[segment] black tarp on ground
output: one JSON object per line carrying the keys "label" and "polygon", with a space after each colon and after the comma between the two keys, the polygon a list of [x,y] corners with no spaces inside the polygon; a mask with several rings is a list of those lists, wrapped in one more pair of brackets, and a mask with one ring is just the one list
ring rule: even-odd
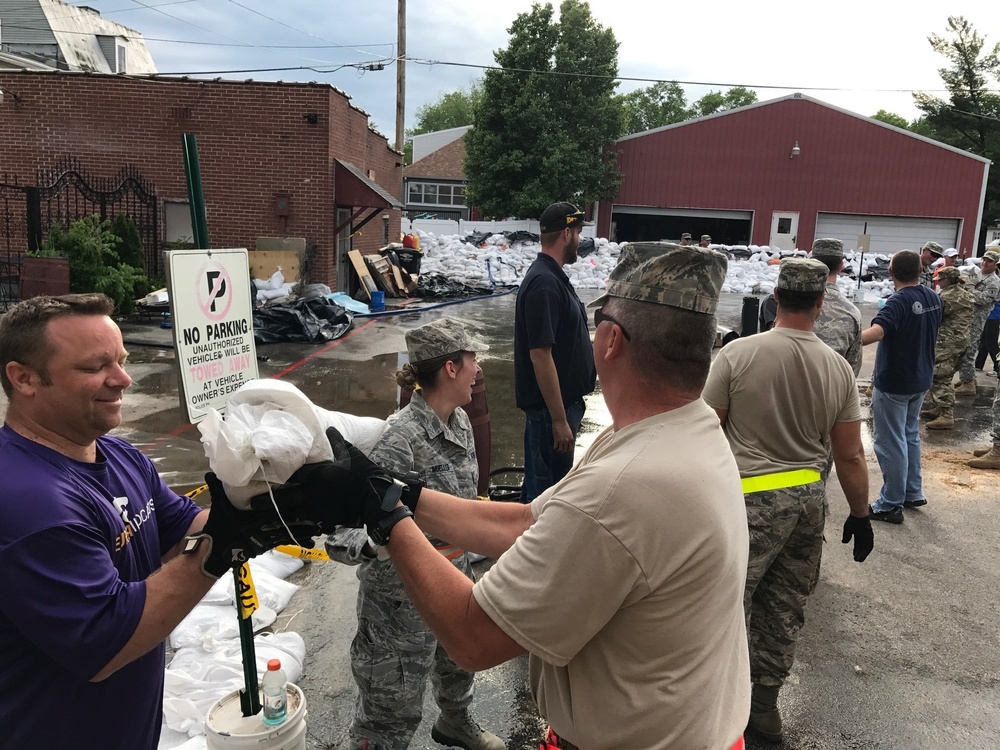
{"label": "black tarp on ground", "polygon": [[255,342],[260,344],[286,342],[303,343],[322,343],[336,339],[344,335],[352,327],[353,315],[343,307],[321,296],[306,298],[302,298],[283,304],[260,308],[253,311],[253,321]]}
{"label": "black tarp on ground", "polygon": [[487,295],[492,293],[491,288],[476,288],[447,278],[440,274],[430,274],[419,277],[418,286],[413,293],[415,297],[428,298],[458,298]]}

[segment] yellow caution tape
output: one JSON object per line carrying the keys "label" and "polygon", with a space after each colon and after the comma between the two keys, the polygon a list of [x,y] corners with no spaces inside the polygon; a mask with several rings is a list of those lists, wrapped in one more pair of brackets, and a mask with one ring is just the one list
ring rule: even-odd
{"label": "yellow caution tape", "polygon": [[280,545],[275,548],[276,551],[295,557],[315,561],[329,561],[330,557],[324,549],[318,549],[306,548],[294,545]]}
{"label": "yellow caution tape", "polygon": [[260,606],[260,604],[250,570],[249,564],[245,563],[239,569],[237,577],[237,598],[239,615],[240,619],[247,620]]}
{"label": "yellow caution tape", "polygon": [[209,489],[207,484],[204,484],[186,493],[185,492],[185,496],[192,499],[196,497]]}
{"label": "yellow caution tape", "polygon": [[821,475],[819,471],[808,469],[801,469],[744,478],[741,481],[743,494],[747,494],[765,491],[781,489],[809,484],[820,481]]}

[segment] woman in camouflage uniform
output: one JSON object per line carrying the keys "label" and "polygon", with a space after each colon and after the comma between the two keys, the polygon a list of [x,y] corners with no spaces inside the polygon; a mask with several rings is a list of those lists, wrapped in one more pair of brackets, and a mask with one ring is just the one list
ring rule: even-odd
{"label": "woman in camouflage uniform", "polygon": [[[351,647],[351,664],[359,693],[349,745],[352,750],[400,750],[407,747],[420,722],[427,676],[431,675],[436,702],[442,713],[432,728],[432,738],[441,744],[473,750],[504,750],[505,744],[495,734],[482,730],[468,711],[473,695],[474,675],[459,668],[442,648],[409,599],[402,582],[389,559],[371,549],[364,530],[341,529],[326,542],[332,559],[349,564],[359,564],[358,630]],[[404,388],[419,386],[408,405],[391,418],[385,431],[369,455],[371,459],[397,474],[415,471],[428,488],[471,499],[476,497],[478,467],[472,428],[462,407],[472,400],[472,388],[479,370],[474,354],[489,347],[470,338],[458,322],[443,318],[406,333],[409,363],[396,373],[397,383]],[[435,547],[468,577],[474,578],[466,552],[432,537]]]}

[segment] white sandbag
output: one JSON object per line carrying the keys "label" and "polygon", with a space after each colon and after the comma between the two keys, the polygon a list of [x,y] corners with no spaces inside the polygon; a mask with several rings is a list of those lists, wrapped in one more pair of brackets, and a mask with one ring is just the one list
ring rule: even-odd
{"label": "white sandbag", "polygon": [[256,577],[260,571],[264,571],[280,579],[286,579],[304,566],[304,562],[301,558],[293,557],[275,550],[271,550],[250,560],[251,574]]}
{"label": "white sandbag", "polygon": [[250,498],[267,490],[267,483],[283,484],[301,465],[333,459],[333,454],[325,435],[326,424],[321,421],[316,407],[297,387],[284,381],[269,379],[257,379],[244,384],[230,399],[225,420],[212,408],[198,426],[210,466],[222,482],[233,505],[242,509],[248,508]]}
{"label": "white sandbag", "polygon": [[[199,604],[180,622],[170,635],[169,641],[172,648],[179,649],[186,647],[201,646],[206,649],[217,648],[222,642],[239,638],[239,624],[235,604]],[[271,625],[276,619],[276,611],[262,604],[251,616],[254,633]]]}
{"label": "white sandbag", "polygon": [[257,290],[255,297],[258,302],[265,302],[271,300],[289,296],[290,290],[286,289],[282,286],[272,289],[263,289]]}
{"label": "white sandbag", "polygon": [[[212,705],[226,695],[244,686],[240,641],[234,639],[211,650],[194,647],[183,648],[177,651],[165,672],[163,712],[165,725],[176,732],[184,732],[191,736],[204,733],[204,719]],[[266,670],[267,661],[274,658],[279,659],[289,681],[296,682],[300,679],[305,656],[305,643],[299,634],[290,632],[260,635],[254,638],[256,664],[258,676]]]}
{"label": "white sandbag", "polygon": [[172,729],[165,723],[161,725],[161,732],[158,744],[158,750],[207,750],[207,741],[205,736],[201,735],[194,737],[190,737],[187,732],[180,732]]}
{"label": "white sandbag", "polygon": [[323,430],[331,426],[336,428],[346,440],[354,445],[363,453],[368,455],[384,431],[387,424],[386,420],[370,417],[360,417],[346,413],[322,409],[318,409],[319,416],[323,423]]}

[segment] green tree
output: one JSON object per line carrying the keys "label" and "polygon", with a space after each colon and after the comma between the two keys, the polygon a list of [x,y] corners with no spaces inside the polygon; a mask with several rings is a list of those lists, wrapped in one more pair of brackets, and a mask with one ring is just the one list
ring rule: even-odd
{"label": "green tree", "polygon": [[473,110],[482,97],[481,84],[477,81],[472,84],[468,91],[461,90],[445,93],[436,103],[423,105],[416,110],[417,125],[405,132],[406,139],[404,147],[405,164],[412,164],[412,136],[469,125],[473,124]]}
{"label": "green tree", "polygon": [[562,0],[558,22],[551,4],[534,4],[531,11],[518,15],[509,29],[509,46],[494,53],[500,69],[487,71],[483,80],[483,98],[474,108],[474,127],[466,136],[467,200],[489,216],[537,217],[549,203],[562,199],[582,204],[615,197],[620,180],[613,150],[605,149],[622,135],[622,109],[615,96],[618,43],[611,29],[605,29],[594,20],[587,2],[580,0]]}
{"label": "green tree", "polygon": [[[1000,94],[990,89],[1000,82],[1000,43],[988,48],[985,40],[963,16],[948,17],[948,29],[944,35],[933,34],[927,38],[933,49],[947,59],[949,65],[938,70],[949,95],[947,100],[921,92],[914,94],[915,105],[923,112],[927,134],[944,142],[990,159],[996,164],[1000,159]],[[992,169],[989,175],[978,244],[984,243],[986,230],[1000,218],[1000,170]]]}
{"label": "green tree", "polygon": [[897,114],[881,108],[878,112],[871,116],[871,118],[896,127],[904,129],[909,129],[909,122],[903,117]]}
{"label": "green tree", "polygon": [[711,91],[696,101],[689,107],[682,87],[675,81],[657,83],[618,97],[623,110],[625,133],[638,133],[754,103],[758,100],[756,93],[744,87],[735,87],[725,92]]}
{"label": "green tree", "polygon": [[630,92],[619,97],[624,117],[624,130],[626,134],[638,133],[676,123],[687,119],[687,100],[683,89],[678,83],[661,81],[644,88]]}
{"label": "green tree", "polygon": [[687,118],[692,118],[710,115],[719,112],[755,103],[758,101],[756,92],[744,87],[733,87],[724,93],[720,91],[711,91],[696,101],[687,113]]}

